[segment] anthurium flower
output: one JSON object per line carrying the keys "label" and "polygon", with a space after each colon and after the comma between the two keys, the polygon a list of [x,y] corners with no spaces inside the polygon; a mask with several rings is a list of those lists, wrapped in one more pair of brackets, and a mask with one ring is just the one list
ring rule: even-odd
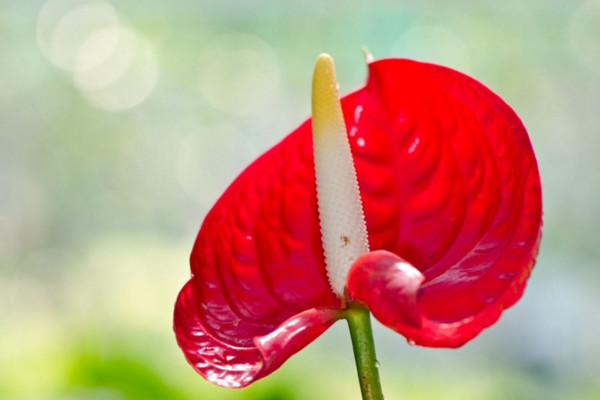
{"label": "anthurium flower", "polygon": [[176,303],[174,327],[178,343],[190,364],[209,381],[227,387],[243,387],[277,369],[288,358],[315,339],[344,314],[348,305],[359,304],[369,309],[380,322],[418,345],[437,347],[459,347],[476,336],[520,298],[537,255],[541,229],[541,186],[535,157],[526,131],[517,115],[502,99],[476,80],[446,67],[404,59],[385,59],[369,62],[367,84],[338,101],[332,62],[318,58],[313,85],[313,120],[309,119],[246,168],[229,187],[204,219],[191,255],[192,278],[184,285]]}

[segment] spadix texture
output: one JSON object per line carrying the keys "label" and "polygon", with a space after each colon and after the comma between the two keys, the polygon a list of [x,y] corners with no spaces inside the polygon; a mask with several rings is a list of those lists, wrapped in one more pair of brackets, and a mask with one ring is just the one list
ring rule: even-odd
{"label": "spadix texture", "polygon": [[327,274],[333,292],[343,297],[348,271],[357,257],[364,253],[368,252],[367,233],[357,180],[342,110],[340,104],[333,60],[329,55],[323,54],[317,58],[313,77],[312,98],[312,124],[314,159],[320,226]]}
{"label": "spadix texture", "polygon": [[[359,257],[351,267],[346,282],[347,295],[366,304],[376,318],[414,343],[427,346],[454,347],[464,344],[497,320],[502,311],[520,298],[538,252],[541,227],[541,188],[535,157],[523,125],[511,108],[487,88],[465,75],[443,67],[401,59],[386,59],[370,63],[367,85],[342,99],[342,108],[355,166],[371,251]],[[317,208],[310,119],[244,170],[209,212],[200,230],[191,257],[192,277],[180,293],[175,310],[175,330],[178,342],[191,365],[208,380],[224,386],[241,387],[272,372],[291,355],[300,350],[342,316],[343,300],[331,290],[325,266]]]}

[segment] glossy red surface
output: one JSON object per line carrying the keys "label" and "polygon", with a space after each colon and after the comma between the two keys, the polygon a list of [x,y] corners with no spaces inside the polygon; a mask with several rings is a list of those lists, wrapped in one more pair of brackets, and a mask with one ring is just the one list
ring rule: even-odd
{"label": "glossy red surface", "polygon": [[178,343],[185,353],[189,363],[208,380],[216,384],[227,387],[243,387],[275,370],[292,355],[303,348],[321,334],[342,315],[339,309],[309,309],[299,313],[283,322],[276,328],[267,334],[254,337],[251,345],[239,347],[220,341],[207,332],[196,310],[196,301],[192,285],[188,282],[179,295],[175,312],[174,327]]}
{"label": "glossy red surface", "polygon": [[[404,279],[388,275],[397,270],[388,254],[374,253],[381,260],[353,266],[350,278],[350,293],[367,304],[383,323],[421,345],[445,347],[460,346],[495,321],[503,310],[519,299],[537,255],[541,229],[541,189],[536,160],[524,127],[512,109],[486,87],[461,73],[439,66],[399,59],[387,59],[370,63],[367,85],[341,100],[358,177],[371,250],[385,250],[407,261],[422,274],[423,282],[403,280],[414,289],[414,302],[399,295],[397,283]],[[249,378],[222,378],[223,371],[252,369],[245,360],[238,362],[236,356],[251,352],[255,360],[264,360],[256,340],[286,327],[286,321],[310,310],[334,310],[344,306],[328,286],[320,240],[312,152],[310,119],[244,170],[209,212],[200,230],[191,256],[192,278],[182,292],[176,306],[175,332],[188,361],[206,378],[224,386],[243,386],[275,369],[283,360],[259,368],[260,372]],[[339,316],[326,321],[303,318],[310,341]],[[235,355],[229,360],[197,360],[208,345]],[[352,275],[371,271],[376,266],[378,279],[356,280]],[[393,288],[382,297],[359,294],[388,288],[391,283]],[[287,358],[293,353],[283,346],[279,352]],[[289,347],[296,351],[308,342]],[[209,338],[195,341],[190,337]],[[284,335],[277,338],[285,344]]]}

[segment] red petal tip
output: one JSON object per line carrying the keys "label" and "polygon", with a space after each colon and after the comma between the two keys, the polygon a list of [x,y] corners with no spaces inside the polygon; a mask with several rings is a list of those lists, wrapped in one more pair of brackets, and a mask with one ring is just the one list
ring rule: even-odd
{"label": "red petal tip", "polygon": [[239,388],[245,387],[257,380],[270,374],[292,355],[299,351],[319,336],[336,321],[341,318],[341,311],[337,309],[309,309],[286,320],[266,335],[253,337],[253,345],[243,347],[234,345],[214,337],[204,326],[197,313],[192,281],[191,279],[181,291],[176,303],[174,319],[174,329],[178,343],[190,365],[207,380],[222,387]]}

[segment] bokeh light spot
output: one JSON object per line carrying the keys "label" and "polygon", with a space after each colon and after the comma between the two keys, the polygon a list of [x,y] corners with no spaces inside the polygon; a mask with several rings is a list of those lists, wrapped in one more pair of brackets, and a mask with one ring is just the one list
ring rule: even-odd
{"label": "bokeh light spot", "polygon": [[200,64],[200,90],[212,106],[222,111],[239,115],[245,115],[258,112],[277,98],[281,88],[281,76],[279,62],[270,46],[256,37],[247,34],[235,33],[228,33],[212,41],[202,56]]}
{"label": "bokeh light spot", "polygon": [[[44,54],[54,65],[67,71],[73,71],[76,55],[83,42],[94,32],[100,29],[118,26],[118,17],[113,7],[105,1],[96,0],[90,1],[49,0],[39,13],[37,27],[37,37],[38,45]],[[105,48],[103,52],[98,53],[98,61],[111,50]]]}
{"label": "bokeh light spot", "polygon": [[[151,44],[129,28],[122,27],[99,30],[89,37],[79,50],[76,65],[82,67],[76,69],[73,76],[74,81],[86,99],[96,106],[109,111],[119,111],[129,109],[139,104],[147,98],[156,84],[158,72],[155,50]],[[113,38],[117,38],[117,43],[115,49],[105,61],[91,69],[87,68],[95,58],[97,50],[102,51],[105,47],[105,43],[113,40]]]}
{"label": "bokeh light spot", "polygon": [[135,107],[147,98],[156,84],[158,72],[154,47],[131,28],[122,23],[113,7],[108,2],[101,0],[74,1],[62,0],[48,0],[38,15],[37,33],[38,45],[50,62],[69,73],[75,85],[86,100],[96,107],[109,111],[121,111]]}

